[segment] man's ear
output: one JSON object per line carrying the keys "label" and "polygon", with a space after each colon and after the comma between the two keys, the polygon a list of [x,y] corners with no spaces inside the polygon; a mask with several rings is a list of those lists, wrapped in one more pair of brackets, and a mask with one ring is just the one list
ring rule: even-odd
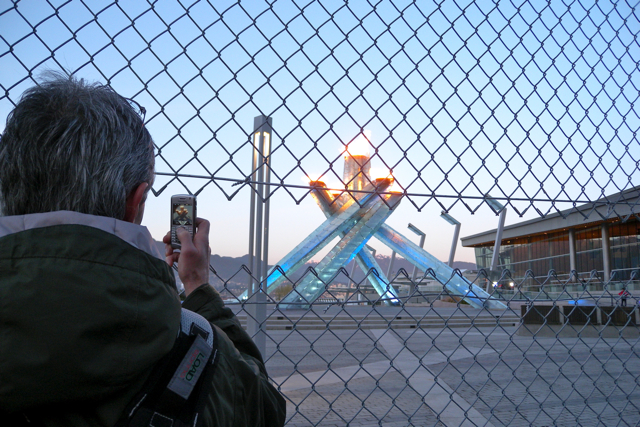
{"label": "man's ear", "polygon": [[140,214],[142,210],[143,212],[146,193],[146,191],[149,186],[148,182],[143,182],[136,187],[128,196],[126,200],[126,210],[124,218],[124,221],[135,223],[139,224],[142,218]]}

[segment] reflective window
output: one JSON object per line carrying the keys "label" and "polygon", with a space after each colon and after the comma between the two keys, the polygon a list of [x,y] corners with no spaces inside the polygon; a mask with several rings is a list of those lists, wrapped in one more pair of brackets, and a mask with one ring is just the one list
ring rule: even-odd
{"label": "reflective window", "polygon": [[[560,280],[567,279],[570,273],[569,239],[567,230],[522,237],[503,241],[499,256],[499,268],[510,270],[513,278],[522,280],[529,269],[537,276],[545,278],[550,270],[554,270]],[[640,222],[633,216],[627,222],[615,221],[609,224],[610,246],[610,264],[612,271],[616,272],[615,279],[628,280],[632,271],[640,269]],[[576,248],[576,270],[586,276],[593,270],[597,270],[602,278],[603,262],[601,225],[579,227],[575,230]],[[476,260],[478,268],[490,269],[493,250],[493,242],[489,245],[475,248]]]}

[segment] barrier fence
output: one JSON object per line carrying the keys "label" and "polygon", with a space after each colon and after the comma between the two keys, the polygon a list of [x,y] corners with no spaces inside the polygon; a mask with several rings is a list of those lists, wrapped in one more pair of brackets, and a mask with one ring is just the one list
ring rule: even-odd
{"label": "barrier fence", "polygon": [[[436,208],[446,213],[461,206],[470,213],[511,211],[526,218],[583,214],[585,223],[614,219],[632,227],[638,221],[638,197],[626,197],[640,176],[639,117],[640,58],[638,6],[633,2],[546,1],[248,1],[22,1],[0,3],[0,119],[7,116],[25,89],[37,83],[45,70],[61,70],[104,83],[146,108],[145,122],[156,144],[155,196],[181,192],[228,200],[252,198],[250,257],[244,266],[224,275],[213,262],[211,280],[263,350],[269,373],[288,401],[288,425],[638,425],[640,421],[640,375],[638,289],[638,231],[628,231],[629,264],[616,265],[619,275],[601,271],[532,271],[521,264],[512,275],[507,258],[471,277],[444,265],[384,223],[400,202],[418,211]],[[316,249],[339,237],[326,262],[309,267],[309,253],[298,247],[274,268],[267,265],[268,249],[285,236],[268,234],[270,203],[280,197],[298,204],[315,197],[327,221],[308,237]],[[380,258],[364,246],[373,235],[403,257],[416,260],[416,270],[381,271]],[[353,257],[365,273],[364,277],[346,269]]]}
{"label": "barrier fence", "polygon": [[[578,289],[571,280],[563,280],[552,274],[542,280],[536,278],[538,290],[524,290],[522,281],[506,292],[497,290],[491,295],[504,301],[509,308],[502,310],[475,309],[446,289],[447,278],[437,278],[429,271],[415,283],[415,291],[409,295],[410,274],[402,269],[394,282],[401,283],[400,304],[387,308],[363,278],[348,294],[338,291],[330,292],[306,309],[280,309],[275,298],[268,304],[264,327],[266,334],[266,355],[271,376],[287,398],[289,425],[518,425],[634,425],[638,423],[640,398],[638,391],[640,360],[638,353],[640,315],[637,292],[622,300],[620,289],[633,289],[629,281],[604,283],[595,275]],[[231,305],[245,324],[251,320],[241,303]],[[474,284],[483,281],[487,276],[480,274]],[[509,271],[505,270],[502,277],[509,278]]]}

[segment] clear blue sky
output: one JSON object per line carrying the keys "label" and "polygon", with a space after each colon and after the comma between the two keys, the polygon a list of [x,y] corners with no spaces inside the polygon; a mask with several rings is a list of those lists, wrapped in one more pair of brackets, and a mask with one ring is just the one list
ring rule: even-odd
{"label": "clear blue sky", "polygon": [[[342,173],[341,150],[363,128],[372,130],[373,168],[392,169],[397,182],[411,194],[387,222],[402,232],[410,221],[428,233],[426,249],[443,260],[447,257],[453,228],[437,216],[444,207],[462,222],[462,236],[496,227],[497,217],[477,198],[486,193],[512,201],[506,223],[522,220],[538,216],[528,199],[543,213],[572,206],[570,202],[591,200],[639,184],[638,105],[639,71],[638,12],[625,2],[471,2],[349,1],[295,2],[291,1],[187,2],[160,0],[154,3],[124,0],[113,6],[101,1],[71,1],[55,10],[45,1],[0,2],[0,125],[23,91],[42,70],[64,68],[90,80],[108,81],[119,93],[134,98],[147,109],[148,126],[162,154],[157,158],[157,171],[243,180],[250,172],[249,135],[256,114],[273,116],[274,132],[273,168],[277,182],[301,186],[304,175],[323,176],[326,183],[338,187]],[[149,201],[145,222],[158,239],[168,227],[168,199],[173,193],[199,192],[200,214],[214,221],[212,252],[236,257],[247,252],[249,190],[245,187],[231,200],[227,200],[237,189],[230,181],[158,177],[155,187],[164,191]],[[304,189],[279,189],[273,194],[270,262],[276,262],[324,219]],[[471,250],[459,250],[457,260],[474,260]],[[390,253],[373,241],[379,253]]]}

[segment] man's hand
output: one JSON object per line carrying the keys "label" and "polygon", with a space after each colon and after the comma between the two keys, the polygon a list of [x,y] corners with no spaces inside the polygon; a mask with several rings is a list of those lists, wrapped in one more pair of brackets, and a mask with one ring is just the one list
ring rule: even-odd
{"label": "man's hand", "polygon": [[209,262],[211,253],[211,249],[209,245],[209,237],[210,223],[206,220],[198,217],[195,222],[197,229],[193,239],[187,230],[181,227],[177,228],[176,234],[181,244],[181,252],[175,252],[171,245],[171,241],[170,232],[162,238],[166,249],[166,262],[171,266],[178,261],[178,272],[185,289],[185,293],[188,297],[190,293],[201,285],[209,282]]}

